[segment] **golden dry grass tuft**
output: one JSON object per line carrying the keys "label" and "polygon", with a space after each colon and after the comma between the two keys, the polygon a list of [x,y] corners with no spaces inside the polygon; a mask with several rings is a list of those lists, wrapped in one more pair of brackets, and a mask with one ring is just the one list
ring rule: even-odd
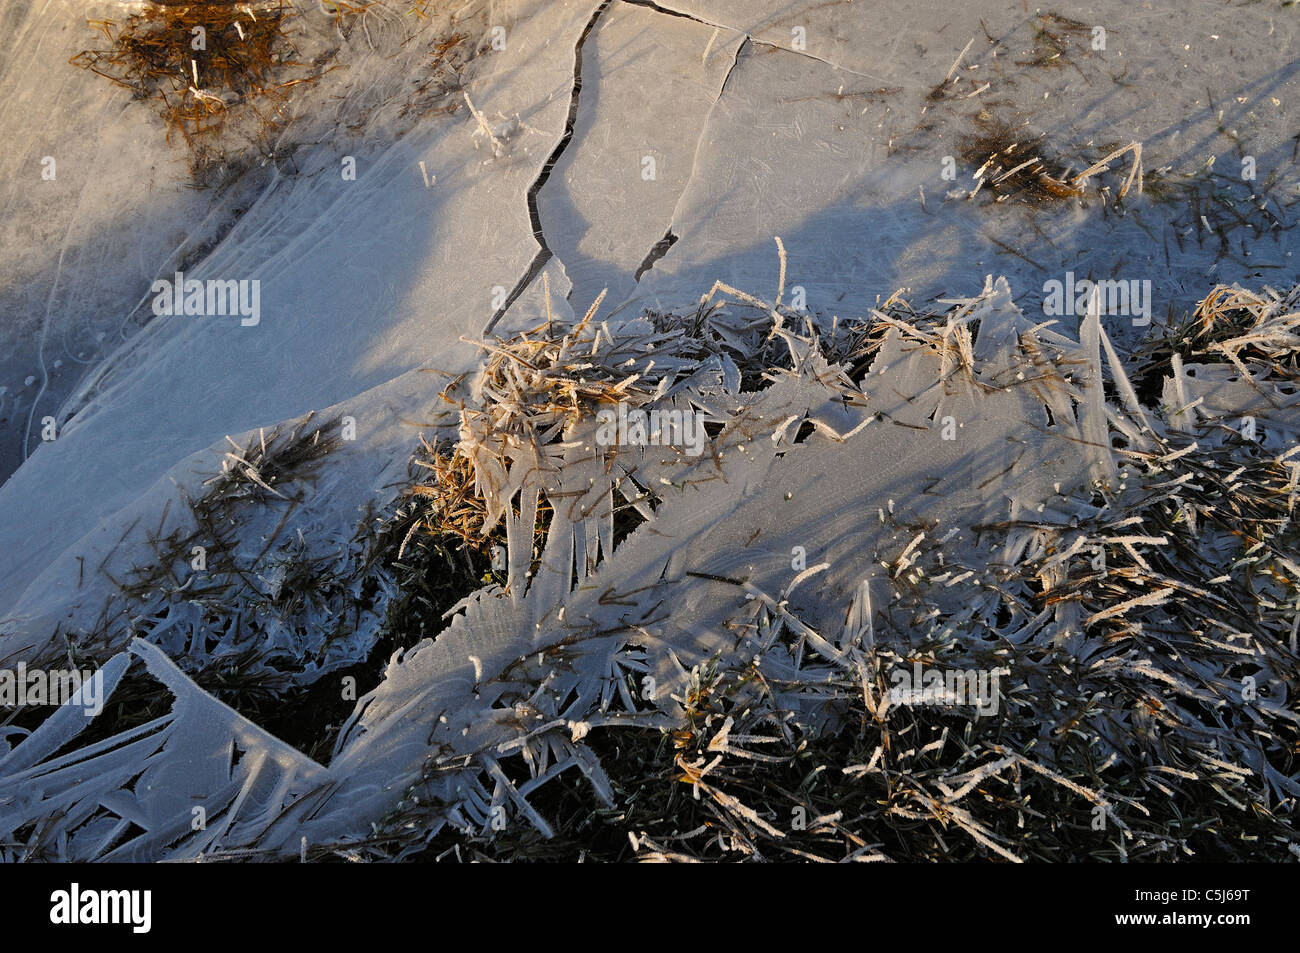
{"label": "golden dry grass tuft", "polygon": [[[290,0],[264,0],[254,3],[235,3],[230,0],[197,0],[185,3],[148,3],[122,20],[105,19],[87,22],[103,36],[102,45],[81,51],[69,61],[130,91],[135,99],[155,103],[163,119],[168,143],[178,134],[191,149],[191,171],[197,178],[209,163],[222,161],[216,142],[235,120],[249,116],[251,135],[265,154],[273,153],[269,144],[283,125],[282,109],[293,87],[313,82],[333,68],[320,62],[302,63],[288,27],[300,14]],[[336,20],[364,12],[369,3],[344,3],[335,12]]]}

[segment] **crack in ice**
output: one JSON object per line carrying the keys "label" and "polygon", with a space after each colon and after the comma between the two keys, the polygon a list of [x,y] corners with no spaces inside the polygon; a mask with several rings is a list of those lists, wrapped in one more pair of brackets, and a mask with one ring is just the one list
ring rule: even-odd
{"label": "crack in ice", "polygon": [[689,20],[707,26],[743,34],[747,40],[758,45],[812,59],[839,71],[878,82],[887,82],[886,78],[852,69],[804,50],[796,50],[768,41],[759,39],[748,31],[727,23],[702,18],[690,13],[663,6],[651,0],[619,0],[624,3],[645,8],[665,15]]}
{"label": "crack in ice", "polygon": [[604,13],[615,0],[604,0],[591,16],[578,37],[574,49],[573,83],[564,133],[544,163],[541,170],[527,192],[527,206],[534,237],[539,245],[539,249],[525,273],[511,290],[503,304],[484,327],[483,335],[489,334],[514,303],[531,284],[554,255],[546,241],[537,206],[537,198],[559,160],[572,141],[577,120],[582,83],[582,62],[584,45]]}

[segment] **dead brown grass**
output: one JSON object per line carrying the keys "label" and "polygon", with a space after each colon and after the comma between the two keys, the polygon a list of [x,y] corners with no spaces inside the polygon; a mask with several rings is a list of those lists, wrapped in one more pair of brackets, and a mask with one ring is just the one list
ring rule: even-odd
{"label": "dead brown grass", "polygon": [[[193,172],[207,153],[202,143],[218,135],[238,115],[251,113],[257,140],[266,144],[281,124],[279,109],[293,86],[314,81],[334,67],[301,63],[287,28],[299,13],[289,0],[234,4],[231,0],[198,0],[186,3],[151,3],[121,21],[107,19],[87,22],[104,36],[103,46],[81,51],[69,61],[130,90],[135,98],[156,103],[165,122],[167,142],[178,133],[194,152]],[[341,4],[335,15],[339,18],[364,11],[366,4]]]}
{"label": "dead brown grass", "polygon": [[[973,176],[978,182],[968,197],[973,198],[986,187],[997,202],[1013,201],[1035,205],[1048,205],[1067,199],[1084,197],[1086,182],[1109,169],[1111,162],[1132,152],[1132,160],[1129,174],[1116,194],[1116,200],[1123,200],[1136,181],[1138,194],[1143,191],[1141,143],[1134,142],[1113,150],[1103,158],[1077,173],[1071,174],[1070,168],[1047,147],[1044,135],[1031,132],[1027,123],[981,112],[974,117],[974,131],[960,140],[959,147],[963,161],[978,167]],[[1109,186],[1101,188],[1101,193],[1109,202]]]}

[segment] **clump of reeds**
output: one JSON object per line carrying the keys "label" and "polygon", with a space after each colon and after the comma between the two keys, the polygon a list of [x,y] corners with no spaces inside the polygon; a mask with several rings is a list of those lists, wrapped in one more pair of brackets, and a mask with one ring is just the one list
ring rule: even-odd
{"label": "clump of reeds", "polygon": [[1068,182],[1068,169],[1058,160],[1045,153],[1043,135],[1030,133],[1025,125],[1005,119],[981,115],[977,117],[975,131],[961,140],[960,149],[964,161],[977,167],[974,177],[978,183],[970,195],[972,199],[987,185],[996,202],[1011,200],[1033,204],[1045,204],[1083,195],[1082,189]]}
{"label": "clump of reeds", "polygon": [[[489,524],[489,504],[476,490],[476,479],[471,459],[448,440],[431,442],[421,436],[419,449],[412,459],[413,466],[426,471],[406,489],[415,504],[406,510],[410,514],[409,525],[398,549],[397,558],[401,559],[412,540],[426,537],[434,539],[439,545],[454,544],[457,549],[471,552],[484,559],[494,559],[496,548],[505,544],[504,530],[499,527],[485,531]],[[539,505],[534,534],[534,547],[540,551],[550,520],[550,506],[543,501]]]}
{"label": "clump of reeds", "polygon": [[615,340],[606,325],[594,321],[603,293],[580,322],[568,329],[551,320],[501,343],[482,343],[487,356],[476,386],[486,399],[482,412],[494,432],[549,432],[555,424],[570,425],[600,405],[628,401],[647,402],[653,393],[639,382],[642,375],[628,371],[617,358],[634,356],[636,348]]}
{"label": "clump of reeds", "polygon": [[[170,502],[162,511],[158,529],[146,535],[154,557],[118,580],[99,567],[117,587],[118,597],[109,603],[95,629],[49,649],[40,664],[57,668],[64,654],[80,668],[97,667],[121,649],[122,641],[133,634],[169,633],[166,638],[187,648],[176,656],[183,669],[200,687],[262,724],[294,706],[275,705],[294,691],[297,676],[325,656],[331,643],[353,627],[373,595],[359,580],[338,575],[337,556],[309,557],[300,539],[280,540],[289,514],[301,504],[320,464],[341,442],[336,419],[312,427],[313,413],[289,427],[261,430],[242,447],[232,441],[220,471],[205,483],[203,494],[183,495],[188,513],[165,534]],[[167,711],[169,695],[148,675],[128,674],[112,698],[112,706],[92,727],[94,739],[145,722]],[[243,551],[241,533],[258,510],[269,506],[283,509],[283,515],[255,552]],[[307,737],[321,721],[286,725],[285,739],[310,750],[317,739]],[[312,656],[295,654],[283,634],[308,631],[316,647]],[[42,720],[46,712],[26,712],[21,717]],[[270,645],[263,637],[273,630],[281,634]],[[202,553],[201,569],[195,568],[196,553]]]}
{"label": "clump of reeds", "polygon": [[1075,65],[1068,55],[1080,38],[1091,33],[1086,24],[1049,11],[1038,16],[1033,25],[1034,39],[1030,57],[1026,60],[1019,61],[1018,65],[1058,68],[1066,64]]}
{"label": "clump of reeds", "polygon": [[275,83],[275,77],[292,64],[295,49],[284,28],[297,11],[285,0],[240,5],[228,0],[199,0],[181,5],[148,4],[122,21],[102,20],[90,23],[104,34],[107,47],[79,52],[70,62],[105,77],[130,90],[137,98],[158,101],[170,133],[177,130],[191,144],[196,137],[217,133],[232,110],[244,106],[257,109],[257,100],[273,96],[298,81]]}
{"label": "clump of reeds", "polygon": [[1190,314],[1161,328],[1159,333],[1140,348],[1134,358],[1138,377],[1147,392],[1154,392],[1161,380],[1170,373],[1175,356],[1184,361],[1205,364],[1230,364],[1243,371],[1250,365],[1256,378],[1262,373],[1283,386],[1293,386],[1300,381],[1300,293],[1296,289],[1284,294],[1270,288],[1253,291],[1233,285],[1217,285]]}
{"label": "clump of reeds", "polygon": [[981,112],[975,119],[975,131],[960,140],[960,152],[964,161],[977,167],[975,172],[976,186],[968,195],[972,200],[986,187],[998,203],[1012,201],[1034,205],[1046,205],[1085,195],[1084,185],[1094,176],[1108,169],[1111,162],[1131,152],[1133,156],[1131,169],[1116,197],[1122,201],[1136,180],[1139,194],[1143,188],[1141,144],[1134,142],[1110,151],[1108,155],[1079,172],[1071,175],[1070,167],[1049,152],[1043,135],[1030,132],[1026,124]]}
{"label": "clump of reeds", "polygon": [[1268,366],[1284,374],[1294,370],[1296,349],[1300,342],[1300,309],[1300,294],[1293,292],[1284,296],[1271,289],[1258,293],[1234,286],[1217,285],[1199,304],[1188,320],[1173,331],[1177,340],[1192,346],[1186,357],[1210,357],[1216,354],[1230,355]]}
{"label": "clump of reeds", "polygon": [[[302,501],[302,484],[310,481],[324,457],[340,445],[337,419],[310,430],[308,425],[314,415],[309,412],[287,434],[274,427],[269,433],[263,428],[244,448],[229,440],[233,449],[226,452],[220,472],[205,482],[206,492],[194,498],[185,496],[191,516],[189,528],[175,528],[165,537],[155,533],[150,539],[158,559],[136,570],[132,579],[116,582],[122,594],[132,601],[149,601],[186,587],[180,568],[190,562],[192,547],[203,545],[211,568],[222,572],[209,582],[220,587],[231,582],[222,574],[229,573],[249,584],[251,580],[244,574],[254,568],[237,566],[230,555],[236,543],[240,519],[248,510],[270,504],[286,505],[291,509]],[[268,540],[262,554],[268,552],[278,536],[278,532]],[[166,522],[170,502],[163,510],[159,526]],[[203,587],[188,589],[191,597],[202,594]]]}
{"label": "clump of reeds", "polygon": [[311,477],[324,457],[340,446],[339,421],[335,419],[313,429],[307,428],[314,414],[310,412],[287,433],[272,430],[269,439],[264,429],[243,448],[228,439],[234,449],[226,452],[221,473],[209,481],[210,490],[203,499],[204,505],[226,507],[236,500],[250,500],[257,503],[270,502],[272,498],[283,500],[290,499],[277,485],[289,481],[301,482]]}
{"label": "clump of reeds", "polygon": [[[229,0],[194,0],[184,3],[148,3],[122,20],[89,21],[104,36],[104,45],[77,53],[70,62],[130,90],[134,98],[158,104],[169,143],[176,132],[190,148],[190,169],[196,180],[205,185],[210,169],[244,164],[240,157],[245,146],[231,147],[222,133],[239,120],[240,134],[265,156],[280,158],[271,144],[283,126],[284,105],[293,87],[314,81],[332,68],[319,59],[301,64],[289,27],[299,13],[290,0],[260,0],[248,4]],[[349,3],[336,8],[335,20],[364,12],[367,4]]]}

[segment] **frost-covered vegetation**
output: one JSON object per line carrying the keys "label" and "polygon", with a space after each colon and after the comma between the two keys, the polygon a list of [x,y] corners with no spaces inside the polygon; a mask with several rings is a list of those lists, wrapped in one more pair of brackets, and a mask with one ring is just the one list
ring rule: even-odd
{"label": "frost-covered vegetation", "polygon": [[[1300,299],[1293,233],[1300,194],[1290,57],[1300,24],[1257,2],[1161,16],[1118,0],[1031,12],[935,0],[850,4],[679,0],[288,0],[50,3],[0,9],[0,123],[15,146],[0,162],[0,706],[0,860],[1052,860],[1283,860],[1298,856],[1300,560],[1293,518],[1300,467]],[[10,667],[100,672],[103,707],[7,702]],[[251,312],[203,305],[204,290],[256,295]]]}
{"label": "frost-covered vegetation", "polygon": [[[212,559],[203,591],[161,572],[124,589],[140,638],[98,659],[125,698],[113,735],[78,741],[70,718],[50,718],[5,757],[6,836],[14,856],[139,858],[300,854],[362,856],[825,859],[1287,857],[1297,779],[1294,528],[1296,297],[1220,288],[1139,367],[1120,363],[1095,312],[1077,342],[1026,321],[1000,284],[942,314],[916,314],[903,302],[834,327],[723,287],[688,314],[652,314],[612,328],[593,314],[572,326],[555,321],[485,347],[490,357],[457,402],[459,440],[417,453],[418,475],[391,516],[333,571],[277,552]],[[328,466],[329,431],[305,426],[235,452],[191,512],[197,530],[227,521],[230,506],[284,506],[310,466]],[[599,447],[592,438],[595,408],[611,400],[703,410],[710,424],[710,450],[698,460],[673,447]],[[995,704],[914,704],[891,693],[892,672],[997,671]],[[355,706],[323,703],[315,684],[397,646],[382,680]],[[329,756],[313,761],[257,727],[264,695],[302,750],[318,751],[346,717]],[[1159,401],[1143,402],[1136,386],[1161,373],[1164,347],[1172,354]],[[195,833],[178,805],[194,799],[214,823]],[[304,673],[304,648],[342,658]],[[993,479],[1015,489],[1009,505],[983,491]],[[336,641],[321,624],[359,619]]]}

